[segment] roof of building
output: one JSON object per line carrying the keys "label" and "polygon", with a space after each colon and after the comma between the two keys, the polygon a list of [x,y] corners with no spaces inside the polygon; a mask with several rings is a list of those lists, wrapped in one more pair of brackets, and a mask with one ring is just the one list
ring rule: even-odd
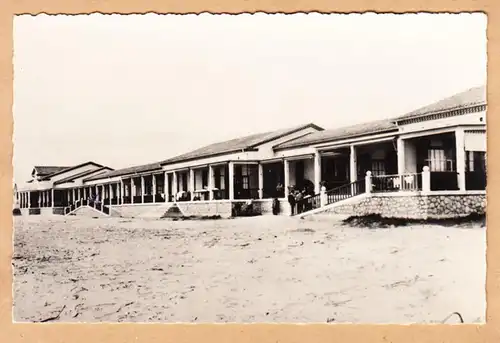
{"label": "roof of building", "polygon": [[214,156],[234,152],[253,149],[260,145],[286,136],[307,128],[311,127],[322,132],[323,128],[311,123],[298,126],[267,132],[255,134],[226,141],[214,143],[200,148],[184,154],[179,155],[161,162],[162,165],[170,164],[182,161],[185,161]]}
{"label": "roof of building", "polygon": [[342,128],[330,129],[318,132],[311,133],[302,137],[277,145],[273,148],[276,150],[284,149],[319,143],[336,141],[371,134],[388,132],[397,130],[396,124],[390,119],[384,119],[382,120],[372,121],[365,123],[343,127]]}
{"label": "roof of building", "polygon": [[70,168],[71,167],[63,166],[34,166],[34,171],[40,176],[47,176],[52,174],[57,173],[63,170]]}
{"label": "roof of building", "polygon": [[481,86],[475,87],[445,98],[441,100],[408,113],[402,116],[395,118],[396,121],[411,119],[418,117],[426,116],[441,112],[446,112],[466,108],[482,105],[486,105],[486,86]]}
{"label": "roof of building", "polygon": [[312,123],[301,125],[290,128],[261,133],[251,135],[222,142],[215,143],[175,157],[158,162],[130,167],[125,168],[94,176],[84,179],[84,181],[89,181],[113,177],[159,170],[165,165],[183,161],[186,161],[229,153],[244,150],[248,150],[265,143],[285,136],[309,127],[319,130],[324,129]]}
{"label": "roof of building", "polygon": [[56,184],[61,184],[74,181],[76,179],[89,175],[99,173],[97,174],[105,173],[106,171],[110,171],[114,170],[108,167],[104,166],[99,168],[91,170],[87,170],[74,175],[72,175],[57,181],[53,183]]}
{"label": "roof of building", "polygon": [[63,173],[69,172],[78,168],[82,167],[86,165],[92,165],[96,166],[100,168],[104,167],[103,165],[96,163],[92,161],[86,161],[88,162],[80,163],[80,164],[69,167],[65,167],[64,169],[60,169],[49,174],[45,175],[44,174],[43,180],[47,180],[57,175],[59,175]]}
{"label": "roof of building", "polygon": [[120,176],[125,175],[140,173],[157,170],[161,170],[161,166],[159,162],[155,162],[157,163],[153,163],[135,166],[114,170],[97,175],[91,176],[82,181],[89,181]]}

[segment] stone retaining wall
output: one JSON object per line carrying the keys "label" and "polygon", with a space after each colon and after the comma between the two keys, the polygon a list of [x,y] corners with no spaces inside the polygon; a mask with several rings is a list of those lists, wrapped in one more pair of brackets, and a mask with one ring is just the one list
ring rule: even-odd
{"label": "stone retaining wall", "polygon": [[57,215],[64,215],[65,213],[64,214],[65,208],[63,207],[55,207],[53,208],[52,209],[52,214]]}
{"label": "stone retaining wall", "polygon": [[[122,217],[133,218],[140,217],[145,214],[155,209],[165,205],[165,203],[154,203],[150,204],[135,204],[113,205],[110,208],[110,213],[113,217],[118,215]],[[160,215],[157,217],[159,218],[162,216]]]}
{"label": "stone retaining wall", "polygon": [[[212,216],[219,215],[224,218],[231,217],[231,202],[227,201],[192,201],[188,202],[177,202],[176,204],[184,216]],[[171,205],[173,203],[156,203],[152,204],[132,204],[111,206],[112,211],[111,215],[113,216],[117,215],[130,218],[148,217],[161,218]]]}
{"label": "stone retaining wall", "polygon": [[[272,199],[264,199],[260,200],[254,200],[253,202],[255,210],[264,215],[267,214],[272,214]],[[280,206],[280,215],[290,215],[291,211],[290,205],[285,199],[281,199],[279,200]]]}
{"label": "stone retaining wall", "polygon": [[484,214],[486,211],[486,194],[469,194],[453,195],[411,195],[403,196],[393,195],[389,196],[373,195],[363,199],[356,203],[336,206],[324,211],[330,213],[363,216],[361,215],[378,214],[385,217],[394,218],[407,218],[418,219],[441,218],[451,218],[468,215],[474,213]]}
{"label": "stone retaining wall", "polygon": [[88,206],[82,206],[73,211],[71,215],[81,216],[90,217],[107,217],[106,215],[99,211]]}
{"label": "stone retaining wall", "polygon": [[230,201],[192,201],[190,202],[177,202],[178,207],[184,216],[214,216],[218,215],[223,218],[227,218],[231,217],[232,205]]}

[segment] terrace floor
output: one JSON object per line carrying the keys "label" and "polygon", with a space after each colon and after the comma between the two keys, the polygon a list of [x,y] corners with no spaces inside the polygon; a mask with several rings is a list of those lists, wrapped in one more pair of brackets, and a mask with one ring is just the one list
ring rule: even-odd
{"label": "terrace floor", "polygon": [[414,226],[385,229],[354,228],[342,225],[335,217],[318,216],[302,220],[293,217],[269,216],[223,220],[196,221],[141,220],[137,219],[24,216],[15,218],[15,236],[13,260],[14,276],[14,321],[43,321],[55,316],[53,321],[66,322],[283,322],[383,323],[439,322],[454,311],[460,312],[466,322],[485,322],[485,228],[477,226],[446,227],[436,226]]}

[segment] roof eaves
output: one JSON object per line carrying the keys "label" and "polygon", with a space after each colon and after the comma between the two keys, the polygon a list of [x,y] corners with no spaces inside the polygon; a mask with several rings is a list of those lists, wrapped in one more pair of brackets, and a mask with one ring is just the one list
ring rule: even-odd
{"label": "roof eaves", "polygon": [[342,140],[358,138],[375,134],[388,133],[393,132],[397,132],[399,129],[396,127],[392,128],[387,128],[379,130],[364,133],[348,135],[340,136],[336,137],[332,139],[319,139],[312,141],[304,142],[296,144],[288,144],[284,143],[282,147],[278,146],[274,150],[283,150],[301,147],[323,143],[330,143],[336,142]]}
{"label": "roof eaves", "polygon": [[444,109],[436,111],[430,111],[426,112],[416,115],[406,115],[398,117],[393,120],[393,123],[397,124],[404,121],[422,118],[438,114],[442,114],[454,111],[464,110],[472,108],[479,108],[487,105],[487,101],[484,101],[473,104],[469,104],[465,106],[457,106]]}
{"label": "roof eaves", "polygon": [[48,174],[49,175],[44,175],[43,180],[46,180],[63,173],[76,169],[83,166],[91,164],[96,166],[100,168],[105,166],[99,164],[92,161],[86,161],[88,162],[81,163],[77,165],[63,169],[54,173]]}
{"label": "roof eaves", "polygon": [[157,167],[154,167],[145,169],[139,172],[135,171],[131,172],[128,172],[118,173],[110,176],[105,174],[109,174],[110,173],[106,173],[102,175],[101,174],[92,176],[83,180],[84,182],[89,181],[93,181],[103,179],[108,179],[116,177],[120,177],[132,175],[140,175],[147,172],[161,170],[161,166]]}
{"label": "roof eaves", "polygon": [[253,151],[257,151],[258,150],[253,147],[245,147],[247,148],[239,149],[233,149],[221,152],[207,154],[194,157],[178,159],[174,158],[160,162],[161,167],[162,166],[192,161],[207,158],[213,157],[220,156],[237,152]]}
{"label": "roof eaves", "polygon": [[86,176],[90,174],[94,174],[98,172],[101,172],[107,169],[110,171],[114,170],[110,167],[104,166],[97,169],[92,170],[88,170],[75,175],[70,176],[68,177],[54,182],[54,185],[59,184],[70,182],[72,182],[77,178]]}
{"label": "roof eaves", "polygon": [[309,123],[289,130],[278,135],[272,136],[263,140],[257,142],[251,145],[249,148],[254,148],[257,146],[270,142],[274,140],[279,139],[291,134],[298,132],[307,128],[314,128],[318,130],[319,131],[324,131],[324,128],[321,127],[313,123]]}

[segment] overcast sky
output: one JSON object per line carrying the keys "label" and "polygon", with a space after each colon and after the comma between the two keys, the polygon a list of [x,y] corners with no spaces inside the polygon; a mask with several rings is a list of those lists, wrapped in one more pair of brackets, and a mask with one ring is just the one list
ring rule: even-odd
{"label": "overcast sky", "polygon": [[299,14],[295,15],[134,15],[95,15],[74,16],[19,16],[14,19],[14,173],[17,182],[27,181],[33,165],[71,165],[90,160],[116,168],[158,161],[203,145],[248,134],[311,122],[330,128],[399,115],[449,95],[486,82],[486,16],[482,14],[354,15]]}

